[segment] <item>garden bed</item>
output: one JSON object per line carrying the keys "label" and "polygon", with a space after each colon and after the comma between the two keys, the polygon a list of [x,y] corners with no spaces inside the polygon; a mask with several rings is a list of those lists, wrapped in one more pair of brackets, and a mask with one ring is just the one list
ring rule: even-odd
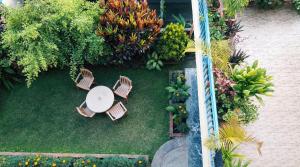
{"label": "garden bed", "polygon": [[[171,96],[169,96],[169,107],[166,108],[168,108],[173,106],[174,111],[173,112],[169,112],[169,135],[171,138],[174,137],[180,137],[185,135],[184,130],[179,130],[179,125],[186,125],[186,121],[187,117],[186,118],[184,117],[182,118],[180,123],[174,123],[174,119],[176,119],[176,117],[180,117],[180,112],[179,110],[177,114],[175,114],[176,111],[174,110],[185,109],[185,107],[181,107],[181,106],[185,106],[185,102],[187,97],[181,98],[176,99]],[[176,70],[178,71],[170,71],[169,74],[169,82],[172,88],[172,85],[176,85],[177,83],[178,77],[183,76],[184,78],[184,72],[180,70]],[[185,82],[186,81],[183,81],[183,85]],[[186,78],[182,79],[185,80],[185,79]],[[179,109],[176,108],[179,107]],[[180,92],[179,94],[181,94]]]}

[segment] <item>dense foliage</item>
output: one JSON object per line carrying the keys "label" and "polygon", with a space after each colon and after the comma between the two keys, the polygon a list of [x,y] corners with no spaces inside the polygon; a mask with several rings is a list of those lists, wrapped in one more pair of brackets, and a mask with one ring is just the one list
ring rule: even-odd
{"label": "dense foliage", "polygon": [[100,0],[101,5],[105,8],[104,14],[100,16],[100,24],[97,31],[98,35],[103,36],[108,43],[113,49],[114,53],[113,62],[117,64],[132,61],[132,60],[136,62],[147,58],[142,56],[145,52],[151,45],[153,43],[160,32],[160,29],[164,22],[156,16],[156,10],[150,10],[148,6],[147,1],[143,0],[137,0],[139,1],[131,0],[117,1],[113,0],[109,0],[105,2]]}
{"label": "dense foliage", "polygon": [[3,167],[19,166],[20,167],[32,167],[36,166],[41,167],[146,167],[147,163],[147,161],[143,158],[131,159],[120,157],[111,157],[102,159],[98,158],[89,157],[81,158],[56,158],[46,157],[38,155],[34,156],[1,156],[0,159],[0,166]]}
{"label": "dense foliage", "polygon": [[236,98],[237,100],[244,99],[248,99],[253,96],[254,96],[260,101],[262,101],[260,95],[270,95],[273,91],[272,77],[268,75],[267,74],[265,69],[261,68],[258,67],[258,61],[255,61],[252,66],[248,66],[244,68],[236,68],[234,69],[231,77],[236,83],[233,87],[237,94]]}
{"label": "dense foliage", "polygon": [[223,119],[223,116],[229,111],[234,110],[234,97],[236,94],[234,90],[233,89],[234,81],[233,81],[225,75],[222,71],[217,68],[214,68],[213,71],[215,79],[215,89],[217,105],[218,113],[220,118]]}
{"label": "dense foliage", "polygon": [[190,95],[188,92],[189,86],[185,85],[186,80],[183,73],[179,72],[172,72],[171,75],[170,82],[170,86],[166,87],[167,92],[168,90],[169,96],[170,104],[166,109],[167,111],[172,113],[173,117],[172,117],[174,125],[174,131],[177,132],[183,133],[187,133],[189,129],[186,123],[186,121],[188,117],[188,112],[187,112],[185,103],[188,98]]}
{"label": "dense foliage", "polygon": [[26,1],[24,7],[9,10],[6,20],[6,30],[3,35],[3,42],[5,47],[9,49],[10,57],[11,61],[16,61],[18,65],[22,68],[22,71],[26,77],[27,85],[30,86],[32,81],[36,79],[41,71],[46,71],[50,68],[57,67],[70,66],[71,70],[71,76],[74,77],[77,71],[77,67],[83,65],[85,61],[93,64],[103,62],[104,40],[96,35],[95,31],[97,23],[97,18],[101,12],[100,8],[94,3],[88,2],[84,0],[32,0],[30,1]]}
{"label": "dense foliage", "polygon": [[218,41],[212,41],[211,44],[211,54],[214,66],[221,70],[222,71],[227,74],[230,73],[229,59],[230,59],[231,52],[232,52],[228,41],[226,40],[220,40]]}
{"label": "dense foliage", "polygon": [[300,0],[293,0],[292,3],[293,1],[293,5],[295,9],[296,9],[299,14],[300,12]]}
{"label": "dense foliage", "polygon": [[223,0],[224,5],[224,9],[225,15],[231,18],[234,18],[238,12],[242,11],[249,3],[249,0]]}
{"label": "dense foliage", "polygon": [[214,12],[210,11],[208,15],[209,19],[210,32],[210,36],[212,40],[222,40],[227,38],[226,35],[227,30],[228,28],[225,21],[225,18],[220,16],[221,15],[217,12]]}
{"label": "dense foliage", "polygon": [[188,36],[184,29],[184,25],[177,23],[171,23],[167,25],[165,29],[162,33],[160,38],[156,46],[156,51],[161,59],[168,60],[175,60],[177,61],[184,57],[184,52],[188,42]]}
{"label": "dense foliage", "polygon": [[272,9],[282,5],[284,1],[282,0],[255,0],[256,4],[261,8],[266,9]]}
{"label": "dense foliage", "polygon": [[234,52],[230,55],[229,62],[231,66],[232,67],[234,68],[235,66],[240,65],[250,56],[245,53],[247,52],[245,52],[240,49],[241,50],[234,50]]}

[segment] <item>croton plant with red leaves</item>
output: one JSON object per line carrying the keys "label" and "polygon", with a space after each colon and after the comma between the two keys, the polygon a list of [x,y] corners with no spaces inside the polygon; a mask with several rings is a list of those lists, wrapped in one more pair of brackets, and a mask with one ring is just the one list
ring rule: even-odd
{"label": "croton plant with red leaves", "polygon": [[220,69],[216,68],[213,69],[213,70],[215,81],[215,88],[217,104],[218,114],[219,112],[220,119],[222,119],[224,114],[231,110],[234,110],[234,97],[236,94],[234,90],[233,89],[233,85],[236,83],[233,81],[223,73]]}
{"label": "croton plant with red leaves", "polygon": [[151,10],[148,6],[147,0],[100,0],[100,7],[105,9],[105,11],[100,17],[100,23],[97,32],[98,36],[103,36],[108,44],[112,47],[114,54],[113,58],[114,58],[113,62],[118,63],[124,63],[124,62],[144,60],[147,57],[143,57],[144,53],[153,43],[157,37],[163,24],[162,20],[158,18],[155,10]]}

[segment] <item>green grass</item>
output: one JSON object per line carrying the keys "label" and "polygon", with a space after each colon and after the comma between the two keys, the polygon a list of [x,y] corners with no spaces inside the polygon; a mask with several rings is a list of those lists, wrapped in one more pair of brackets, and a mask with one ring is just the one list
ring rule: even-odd
{"label": "green grass", "polygon": [[114,153],[137,154],[146,154],[153,156],[155,152],[164,142],[168,140],[168,114],[164,109],[168,102],[165,88],[168,83],[168,70],[159,71],[149,71],[145,69],[138,69],[126,70],[108,67],[96,67],[91,69],[96,79],[97,85],[104,85],[111,88],[120,75],[125,75],[132,79],[133,83],[133,92],[130,94],[128,103],[125,105],[128,110],[128,115],[117,122],[112,122],[108,116],[104,114],[97,114],[92,118],[85,118],[81,116],[75,111],[75,107],[80,105],[85,99],[87,91],[77,89],[69,76],[68,70],[56,70],[41,74],[39,78],[33,83],[32,87],[27,88],[24,83],[16,85],[12,91],[8,92],[2,92],[0,96],[0,151],[54,152],[93,153]]}

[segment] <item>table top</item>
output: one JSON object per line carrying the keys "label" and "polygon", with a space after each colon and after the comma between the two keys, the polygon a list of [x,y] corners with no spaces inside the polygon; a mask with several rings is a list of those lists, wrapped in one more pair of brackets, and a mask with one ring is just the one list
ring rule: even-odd
{"label": "table top", "polygon": [[114,99],[114,95],[111,89],[105,86],[96,86],[88,92],[86,99],[86,103],[88,108],[92,111],[96,113],[100,113],[105,112],[113,105]]}

